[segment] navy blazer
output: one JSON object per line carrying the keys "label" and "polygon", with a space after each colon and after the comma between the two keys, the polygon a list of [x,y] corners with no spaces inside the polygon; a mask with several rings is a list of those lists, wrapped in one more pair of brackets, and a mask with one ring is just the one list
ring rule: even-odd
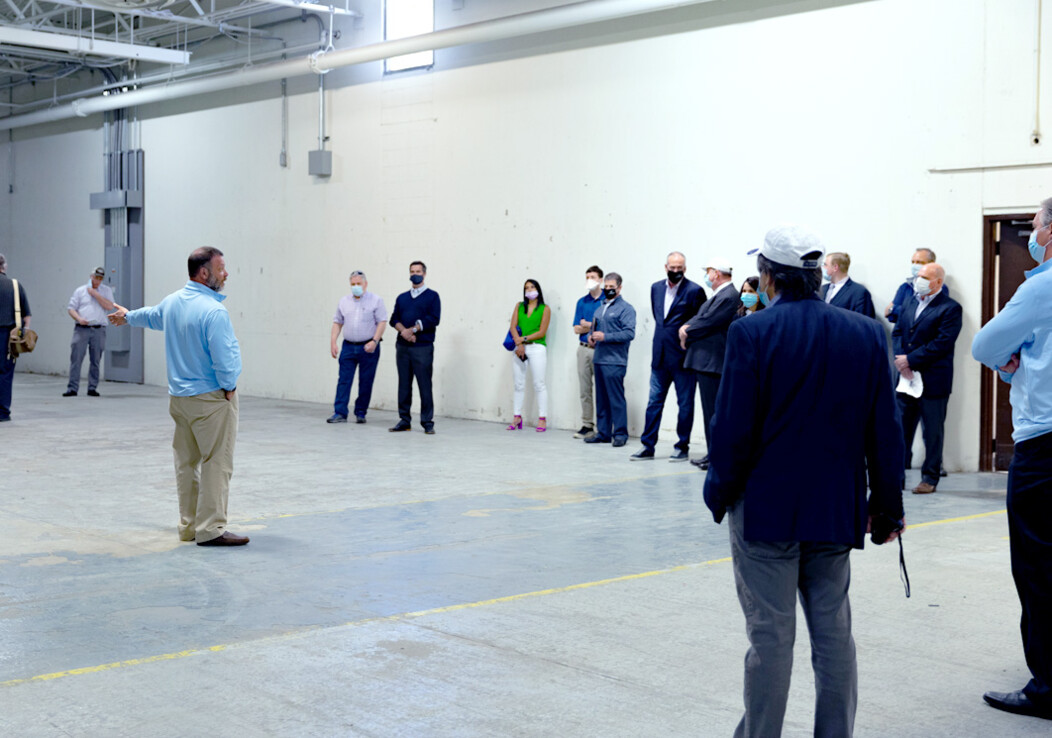
{"label": "navy blazer", "polygon": [[904,302],[892,333],[893,350],[895,355],[906,355],[910,368],[921,373],[925,397],[946,397],[951,394],[952,388],[955,343],[962,328],[962,307],[943,290],[921,312],[919,319],[914,317],[919,302],[915,294],[909,295]]}
{"label": "navy blazer", "polygon": [[[774,542],[828,542],[863,548],[868,516],[883,514],[900,521],[903,517],[904,440],[888,359],[886,335],[881,323],[828,305],[814,295],[796,301],[783,296],[767,309],[731,324],[727,353],[709,440],[710,467],[704,484],[704,498],[718,523],[726,509],[741,499],[746,540]],[[867,501],[867,472],[870,494]]]}
{"label": "navy blazer", "polygon": [[[867,288],[848,277],[838,291],[829,304],[836,307],[840,307],[876,319],[876,313],[871,295]],[[823,302],[831,285],[827,283],[822,285],[820,292]]]}
{"label": "navy blazer", "polygon": [[723,369],[728,329],[736,316],[738,308],[741,304],[739,292],[732,284],[715,293],[714,297],[702,304],[696,315],[687,323],[687,355],[684,363],[686,367],[698,372],[721,373]]}
{"label": "navy blazer", "polygon": [[675,370],[683,368],[686,351],[681,348],[678,332],[680,327],[696,314],[699,308],[706,299],[705,290],[685,277],[681,282],[667,316],[664,315],[664,303],[667,280],[662,280],[653,284],[651,290],[652,313],[655,321],[655,331],[653,339],[651,367],[657,369],[661,368]]}

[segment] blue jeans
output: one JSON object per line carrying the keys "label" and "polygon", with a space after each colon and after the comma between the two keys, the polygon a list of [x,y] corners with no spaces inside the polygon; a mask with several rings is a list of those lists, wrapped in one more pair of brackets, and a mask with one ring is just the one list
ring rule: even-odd
{"label": "blue jeans", "polygon": [[627,408],[624,389],[624,381],[627,367],[618,365],[594,364],[596,383],[596,433],[602,440],[627,440]]}
{"label": "blue jeans", "polygon": [[344,340],[339,359],[339,375],[334,406],[334,413],[347,418],[352,384],[356,370],[360,368],[359,383],[359,393],[355,403],[354,413],[356,417],[364,418],[368,409],[380,353],[379,345],[372,354],[365,351],[364,345],[356,345]]}
{"label": "blue jeans", "polygon": [[657,442],[662,413],[670,387],[675,384],[678,407],[677,434],[678,438],[675,448],[688,453],[694,417],[694,396],[696,381],[696,374],[692,369],[651,368],[650,393],[645,418],[645,428],[640,440],[647,449],[653,450]]}
{"label": "blue jeans", "polygon": [[[6,419],[10,417],[10,408],[12,400],[12,386],[15,369],[15,360],[9,357],[6,344],[0,348],[0,419]],[[1,327],[5,341],[12,327]]]}

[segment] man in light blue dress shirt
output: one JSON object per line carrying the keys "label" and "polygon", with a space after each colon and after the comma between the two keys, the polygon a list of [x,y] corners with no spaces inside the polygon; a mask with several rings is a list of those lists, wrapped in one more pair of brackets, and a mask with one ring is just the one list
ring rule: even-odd
{"label": "man in light blue dress shirt", "polygon": [[188,260],[189,281],[182,289],[169,295],[156,306],[130,310],[119,305],[109,319],[115,325],[128,325],[164,331],[171,416],[176,423],[173,443],[180,510],[179,536],[182,541],[196,541],[198,546],[234,546],[248,544],[249,538],[227,531],[227,502],[238,423],[238,401],[236,387],[242,366],[239,346],[220,292],[228,276],[222,252],[212,247],[204,247],[193,251]]}
{"label": "man in light blue dress shirt", "polygon": [[1025,658],[1033,678],[1020,690],[1006,693],[988,692],[983,697],[991,706],[1004,711],[1052,720],[1052,309],[1052,197],[1044,201],[1035,219],[1028,249],[1039,266],[1025,273],[1026,279],[1002,310],[977,333],[972,346],[972,357],[998,372],[1002,380],[1011,384],[1010,397],[1013,413],[1015,452],[1009,471],[1007,497],[1012,572],[1022,607],[1021,629]]}

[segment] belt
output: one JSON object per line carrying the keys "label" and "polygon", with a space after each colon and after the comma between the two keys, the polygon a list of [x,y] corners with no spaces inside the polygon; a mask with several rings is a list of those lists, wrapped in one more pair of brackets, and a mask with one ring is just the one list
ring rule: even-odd
{"label": "belt", "polygon": [[91,328],[93,329],[106,327],[103,325],[86,325],[88,326],[77,324],[78,329],[79,328]]}
{"label": "belt", "polygon": [[594,346],[588,344],[583,342],[579,342],[580,347],[589,349],[590,350],[594,350]]}
{"label": "belt", "polygon": [[373,340],[374,339],[367,339],[369,340],[359,342],[349,341],[345,340],[344,342],[351,345],[356,346],[362,346]]}

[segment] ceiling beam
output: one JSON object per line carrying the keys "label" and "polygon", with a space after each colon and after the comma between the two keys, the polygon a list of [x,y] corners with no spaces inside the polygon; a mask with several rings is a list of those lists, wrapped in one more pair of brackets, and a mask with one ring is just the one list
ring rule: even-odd
{"label": "ceiling beam", "polygon": [[75,54],[108,57],[115,57],[168,64],[188,64],[191,56],[188,52],[142,45],[109,41],[87,37],[48,32],[34,31],[9,26],[0,28],[0,42],[23,46],[65,51]]}

